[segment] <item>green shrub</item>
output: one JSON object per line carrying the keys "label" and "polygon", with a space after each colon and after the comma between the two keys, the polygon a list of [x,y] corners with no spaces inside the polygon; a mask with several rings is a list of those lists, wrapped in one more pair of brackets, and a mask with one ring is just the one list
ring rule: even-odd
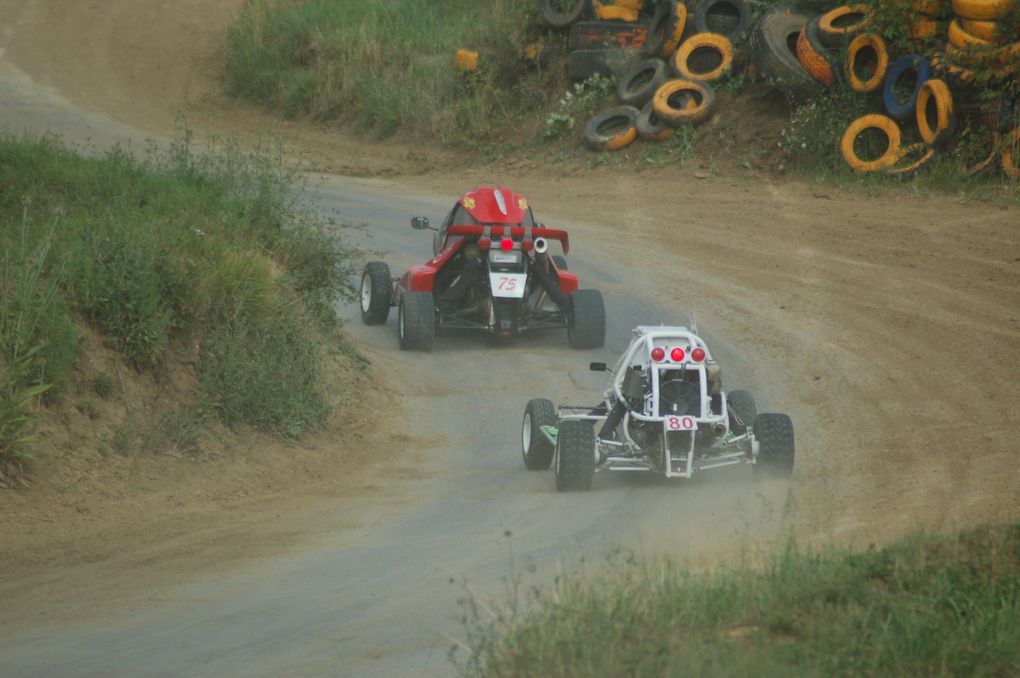
{"label": "green shrub", "polygon": [[[469,644],[473,652],[463,667],[467,675],[506,676],[664,676],[863,676],[1014,676],[1020,668],[1020,525],[1001,528],[982,528],[951,537],[912,537],[884,549],[861,552],[830,550],[820,553],[789,546],[758,568],[749,564],[697,574],[670,562],[647,562],[634,557],[612,557],[606,571],[589,577],[574,573],[559,577],[551,591],[533,587],[527,597],[493,609],[472,597],[465,600]],[[512,590],[524,591],[517,581]]]}
{"label": "green shrub", "polygon": [[[360,128],[387,134],[397,131],[469,144],[503,135],[503,128],[549,102],[549,88],[538,84],[546,82],[551,74],[528,72],[521,57],[527,33],[538,12],[534,0],[508,0],[496,3],[480,3],[469,0],[404,0],[400,2],[336,2],[332,0],[247,0],[229,36],[226,57],[226,85],[234,96],[268,105],[288,115],[352,121]],[[458,47],[482,51],[478,72],[466,75],[455,71],[453,60]]]}

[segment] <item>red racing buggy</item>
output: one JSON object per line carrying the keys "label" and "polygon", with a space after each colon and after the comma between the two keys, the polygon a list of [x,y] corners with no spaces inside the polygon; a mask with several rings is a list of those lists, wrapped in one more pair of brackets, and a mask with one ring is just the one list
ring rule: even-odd
{"label": "red racing buggy", "polygon": [[391,307],[397,306],[400,349],[430,351],[437,328],[477,329],[501,336],[513,336],[529,330],[566,328],[570,346],[581,349],[602,347],[605,335],[605,313],[602,295],[595,289],[578,289],[578,278],[568,270],[565,257],[549,253],[550,242],[559,242],[564,256],[569,252],[568,233],[536,223],[526,198],[505,187],[479,187],[460,198],[437,230],[423,216],[411,219],[412,228],[434,230],[433,257],[421,265],[412,267],[399,279],[392,278],[387,263],[376,261],[367,263],[361,279],[361,320],[370,325],[386,323]]}

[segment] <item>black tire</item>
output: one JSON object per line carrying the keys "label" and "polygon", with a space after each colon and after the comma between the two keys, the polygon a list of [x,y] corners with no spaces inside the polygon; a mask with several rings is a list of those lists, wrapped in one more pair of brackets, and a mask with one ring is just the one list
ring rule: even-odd
{"label": "black tire", "polygon": [[636,122],[638,137],[646,141],[661,141],[668,137],[674,128],[659,117],[655,111],[652,101],[648,101],[641,110]]}
{"label": "black tire", "polygon": [[819,24],[820,16],[815,16],[806,24],[805,29],[807,39],[812,48],[826,60],[835,72],[838,72],[838,68],[840,61],[840,52],[825,45],[822,41],[819,32]]}
{"label": "black tire", "polygon": [[568,265],[566,260],[564,256],[560,255],[553,255],[551,258],[555,265],[558,270],[564,271],[568,270]]}
{"label": "black tire", "polygon": [[715,33],[725,36],[735,43],[748,28],[751,18],[751,8],[745,0],[701,0],[693,13],[695,33]]}
{"label": "black tire", "polygon": [[583,81],[595,74],[602,75],[606,77],[616,77],[625,70],[632,60],[637,51],[632,49],[622,49],[609,48],[605,49],[588,49],[571,51],[568,56],[567,65],[567,75],[569,79],[576,81]]}
{"label": "black tire", "polygon": [[571,310],[568,317],[568,340],[571,347],[577,349],[588,349],[599,348],[604,345],[606,325],[604,302],[601,293],[597,290],[579,290],[571,294]]}
{"label": "black tire", "polygon": [[433,296],[430,292],[404,292],[400,298],[398,314],[398,331],[400,350],[431,351],[435,332],[435,308]]}
{"label": "black tire", "polygon": [[739,428],[739,430],[732,431],[738,435],[746,432],[747,427],[753,423],[757,415],[756,404],[754,398],[748,391],[742,390],[735,390],[727,393],[727,403],[731,415],[730,420],[732,429],[735,423]]}
{"label": "black tire", "polygon": [[566,9],[557,9],[565,3],[554,0],[539,0],[539,7],[541,18],[550,26],[556,28],[564,28],[575,22],[583,15],[590,12],[591,6],[591,0],[573,0]]}
{"label": "black tire", "polygon": [[622,76],[617,89],[617,97],[621,103],[640,108],[651,99],[658,87],[669,78],[669,70],[666,62],[658,58],[649,58],[635,64]]}
{"label": "black tire", "polygon": [[637,138],[636,121],[639,111],[631,106],[617,106],[596,114],[586,125],[583,139],[585,146],[594,151],[613,150],[618,150],[630,144]]}
{"label": "black tire", "polygon": [[813,87],[817,83],[800,63],[796,53],[796,39],[808,21],[807,17],[791,8],[787,7],[767,11],[761,18],[751,33],[748,43],[750,58],[758,76],[788,87]]}
{"label": "black tire", "polygon": [[546,399],[532,399],[527,404],[522,422],[522,454],[526,470],[548,470],[555,454],[555,446],[540,429],[544,426],[557,426],[556,410],[552,402]]}
{"label": "black tire", "polygon": [[754,419],[753,434],[759,445],[758,457],[754,468],[756,476],[777,479],[789,479],[793,475],[795,460],[795,451],[794,430],[790,417],[784,414],[760,414]]}
{"label": "black tire", "polygon": [[595,438],[594,429],[591,423],[583,420],[569,420],[560,422],[557,439],[555,473],[556,486],[558,491],[585,491],[591,488],[595,467]]}
{"label": "black tire", "polygon": [[366,325],[373,325],[384,324],[387,320],[392,298],[392,283],[389,269],[386,263],[377,261],[367,262],[363,271],[361,283],[361,318]]}

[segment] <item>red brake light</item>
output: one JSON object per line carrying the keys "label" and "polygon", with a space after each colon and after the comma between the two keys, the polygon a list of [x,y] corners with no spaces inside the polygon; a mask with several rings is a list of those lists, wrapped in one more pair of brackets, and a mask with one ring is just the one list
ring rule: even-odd
{"label": "red brake light", "polygon": [[487,237],[483,237],[478,238],[477,244],[481,250],[489,250],[491,246],[491,240]]}
{"label": "red brake light", "polygon": [[508,251],[512,250],[513,246],[513,242],[511,238],[503,238],[500,244],[502,251]]}
{"label": "red brake light", "polygon": [[672,361],[677,362],[683,362],[685,355],[684,349],[677,347],[671,350],[671,357]]}
{"label": "red brake light", "polygon": [[660,347],[656,347],[651,350],[651,357],[653,361],[658,362],[662,361],[665,357],[665,350]]}
{"label": "red brake light", "polygon": [[691,358],[697,362],[701,362],[705,359],[706,355],[705,350],[699,347],[692,350],[691,353]]}

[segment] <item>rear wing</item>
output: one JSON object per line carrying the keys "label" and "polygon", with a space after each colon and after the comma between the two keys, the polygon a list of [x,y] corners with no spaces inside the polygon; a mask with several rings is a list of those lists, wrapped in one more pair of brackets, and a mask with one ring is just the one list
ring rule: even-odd
{"label": "rear wing", "polygon": [[569,237],[566,231],[541,227],[534,227],[506,226],[497,224],[488,226],[474,225],[455,225],[448,227],[446,232],[448,236],[482,237],[497,238],[510,237],[518,240],[526,238],[535,238],[540,237],[561,242],[564,254],[569,253]]}

